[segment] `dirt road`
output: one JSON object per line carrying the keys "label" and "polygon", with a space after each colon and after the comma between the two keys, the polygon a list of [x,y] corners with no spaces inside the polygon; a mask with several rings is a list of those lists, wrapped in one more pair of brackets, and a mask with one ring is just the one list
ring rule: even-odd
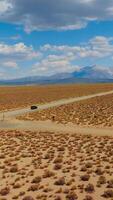
{"label": "dirt road", "polygon": [[[86,100],[92,98],[99,96],[105,96],[103,95],[113,94],[113,89],[112,91],[99,93],[85,96],[72,98],[67,99],[63,99],[56,101],[54,101],[49,103],[43,104],[45,105],[40,105],[38,106],[38,110],[32,110],[31,111],[30,107],[26,108],[18,109],[10,111],[4,112],[5,118],[9,118],[14,117],[21,115],[22,115],[33,112],[37,112],[39,110],[42,110],[54,107],[56,107],[67,104],[74,103],[74,102]],[[3,112],[0,112],[0,119],[4,118],[3,117]]]}
{"label": "dirt road", "polygon": [[[62,133],[69,133],[88,134],[104,136],[113,136],[113,129],[111,128],[102,128],[88,127],[84,127],[76,125],[74,125],[70,123],[66,125],[60,124],[54,123],[56,122],[46,121],[24,121],[15,119],[16,116],[24,114],[31,112],[36,112],[37,110],[30,110],[30,108],[23,108],[25,109],[21,109],[5,112],[5,119],[6,120],[2,121],[3,115],[4,114],[0,113],[0,120],[1,118],[0,125],[0,129],[3,130],[21,130],[40,131],[61,132]],[[92,95],[85,96],[67,99],[63,99],[55,102],[47,103],[48,104],[38,106],[38,110],[42,110],[45,109],[53,107],[71,103],[88,99],[95,97],[100,96],[111,94],[113,93],[113,91],[109,91],[109,92],[100,93]]]}
{"label": "dirt road", "polygon": [[71,123],[66,125],[60,124],[54,123],[56,122],[46,121],[32,121],[8,120],[9,121],[0,122],[0,129],[3,130],[20,130],[37,131],[45,131],[54,132],[69,133],[73,133],[89,135],[107,136],[113,136],[113,129],[111,128],[100,128],[80,126],[71,124]]}

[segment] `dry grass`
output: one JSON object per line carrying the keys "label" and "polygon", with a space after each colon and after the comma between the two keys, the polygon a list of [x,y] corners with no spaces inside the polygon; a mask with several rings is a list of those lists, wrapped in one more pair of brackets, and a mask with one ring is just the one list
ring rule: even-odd
{"label": "dry grass", "polygon": [[5,87],[0,87],[0,110],[5,110],[23,107],[32,105],[33,104],[39,104],[56,100],[60,99],[65,98],[80,96],[86,95],[94,93],[106,91],[113,90],[113,84],[78,84],[80,85],[74,84],[70,85],[56,85],[50,86],[29,86]]}
{"label": "dry grass", "polygon": [[113,180],[112,176],[113,172],[113,138],[111,137],[86,136],[73,134],[69,134],[42,132],[24,132],[14,131],[4,132],[0,131],[0,152],[2,156],[0,158],[0,199],[6,199],[10,200],[14,199],[23,200],[34,200],[38,199],[43,200],[74,200],[78,199],[83,200],[103,200],[107,198],[111,200],[113,197]]}
{"label": "dry grass", "polygon": [[33,120],[52,120],[53,115],[54,117],[54,121],[65,124],[69,122],[71,122],[74,124],[84,125],[88,126],[107,127],[113,127],[113,94],[109,94],[111,95],[100,96],[102,97],[97,97],[90,99],[85,100],[71,104],[61,106],[53,108],[47,109],[48,110],[39,111],[34,113],[28,114],[26,116],[22,116],[18,118],[20,119]]}

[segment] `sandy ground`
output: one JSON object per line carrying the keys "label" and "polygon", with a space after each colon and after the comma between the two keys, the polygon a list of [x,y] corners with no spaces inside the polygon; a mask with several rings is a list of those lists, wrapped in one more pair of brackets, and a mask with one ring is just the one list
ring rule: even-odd
{"label": "sandy ground", "polygon": [[87,99],[87,100],[75,102],[57,107],[49,108],[45,110],[38,110],[37,112],[33,113],[28,113],[25,115],[18,117],[18,119],[26,120],[31,121],[35,120],[39,121],[43,120],[41,121],[49,120],[54,121],[61,124],[67,124],[71,122],[72,123],[76,125],[95,127],[103,128],[106,127],[112,127],[113,129],[113,94],[108,94],[110,95],[100,96],[96,97]]}
{"label": "sandy ground", "polygon": [[[93,127],[91,128],[87,126],[86,127],[77,125],[73,125],[72,123],[65,125],[59,123],[59,124],[49,121],[44,121],[46,122],[40,121],[31,121],[19,120],[15,119],[15,117],[21,114],[32,112],[37,112],[26,108],[27,109],[23,109],[5,112],[4,117],[5,115],[5,119],[3,122],[2,117],[3,117],[1,113],[0,117],[1,119],[0,123],[0,127],[2,131],[3,129],[8,130],[16,130],[14,129],[23,130],[28,130],[33,131],[31,130],[38,131],[49,131],[60,132],[60,131],[64,133],[68,132],[71,133],[87,134],[98,135],[107,135],[112,136],[113,134],[113,129],[108,128],[104,129],[98,128]],[[68,99],[66,101],[66,99],[54,102],[52,102],[49,104],[42,105],[38,107],[38,111],[39,110],[47,109],[49,107],[53,107],[65,104],[68,104],[72,102],[76,102],[81,100],[88,99],[92,98],[96,96],[100,97],[103,96],[113,93],[113,91],[108,91],[110,92],[98,93],[100,94],[91,95],[80,97]]]}
{"label": "sandy ground", "polygon": [[0,130],[15,130],[26,131],[24,130],[33,131],[45,131],[56,132],[60,133],[60,132],[64,134],[69,133],[74,133],[86,135],[99,136],[109,136],[113,137],[113,128],[108,128],[110,127],[104,128],[91,127],[85,126],[75,125],[71,123],[66,124],[62,124],[50,121],[51,120],[43,121],[28,121],[20,120],[12,119],[14,120],[10,120],[0,121]]}
{"label": "sandy ground", "polygon": [[[43,121],[25,121],[14,119],[19,114],[24,111],[22,110],[5,113],[5,121],[2,121],[2,115],[1,113],[0,130],[1,128],[0,135],[0,200],[10,200],[14,199],[21,200],[77,200],[96,200],[113,199],[113,129],[111,128],[103,129],[77,126],[72,124],[64,125],[49,121],[41,122]],[[59,102],[52,102],[52,106],[58,106]],[[64,100],[59,103],[69,103],[70,100]],[[26,108],[24,112],[30,112]],[[106,95],[105,94],[98,94],[100,95]],[[46,107],[48,105],[42,105]]]}
{"label": "sandy ground", "polygon": [[22,200],[33,200],[37,199],[42,200],[77,200],[75,199],[84,200],[96,200],[113,199],[113,141],[112,137],[87,136],[72,134],[65,134],[59,133],[55,134],[54,132],[34,132],[14,131],[2,132],[1,130],[0,135],[0,199],[9,200],[15,199]]}
{"label": "sandy ground", "polygon": [[[19,129],[17,130],[43,131],[48,131],[68,133],[88,134],[105,136],[106,135],[112,136],[113,134],[113,129],[111,128],[100,128],[76,125],[69,123],[67,125],[59,123],[56,123],[49,120],[45,121],[33,121],[27,120],[29,121],[15,119],[15,117],[21,114],[32,112],[37,112],[37,110],[35,111],[33,111],[28,108],[24,109],[20,109],[20,110],[9,111],[4,113],[5,118],[3,122],[3,119],[2,121],[3,115],[1,112],[0,119],[1,117],[0,125],[0,129],[3,130],[14,130]],[[113,93],[113,91],[109,91],[109,92],[100,93],[98,94],[85,96],[81,97],[66,99],[54,102],[52,102],[49,104],[42,105],[38,107],[38,110],[44,110],[48,108],[57,106],[65,104],[69,104],[72,102],[82,101],[88,99],[93,98],[96,96],[100,97],[102,96],[106,96]]]}
{"label": "sandy ground", "polygon": [[61,99],[66,99],[66,98],[82,96],[102,92],[113,90],[113,85],[112,83],[108,84],[102,84],[72,84],[58,85],[30,86],[25,86],[5,87],[0,87],[0,110],[8,110],[18,108],[22,108],[33,105],[34,104],[44,104],[44,103],[53,101]]}
{"label": "sandy ground", "polygon": [[[111,94],[113,94],[113,90],[111,91],[98,93],[90,95],[78,97],[71,98],[65,99],[63,99],[55,101],[41,105],[37,105],[38,107],[38,111],[43,110],[54,107],[59,107],[57,106],[65,105],[75,102],[86,100],[91,98],[105,96]],[[1,120],[3,116],[4,113],[5,117],[5,118],[9,118],[17,116],[23,115],[28,113],[37,112],[37,110],[32,110],[28,107],[26,108],[20,109],[16,109],[11,111],[1,112],[0,115]]]}

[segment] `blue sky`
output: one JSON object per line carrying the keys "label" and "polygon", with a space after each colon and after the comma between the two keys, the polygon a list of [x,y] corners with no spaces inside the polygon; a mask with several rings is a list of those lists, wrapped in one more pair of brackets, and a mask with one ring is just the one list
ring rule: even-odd
{"label": "blue sky", "polygon": [[0,0],[0,79],[9,79],[27,76],[41,75],[46,76],[58,73],[77,71],[86,66],[95,65],[95,68],[99,73],[105,71],[111,78],[113,75],[113,0],[56,0]]}

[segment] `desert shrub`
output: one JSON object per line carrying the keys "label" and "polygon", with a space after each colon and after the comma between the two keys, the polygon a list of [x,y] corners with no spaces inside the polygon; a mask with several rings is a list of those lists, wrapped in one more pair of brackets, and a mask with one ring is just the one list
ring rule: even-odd
{"label": "desert shrub", "polygon": [[66,200],[77,200],[78,198],[77,194],[74,192],[72,192],[66,195]]}
{"label": "desert shrub", "polygon": [[100,176],[98,180],[97,184],[105,184],[106,182],[106,178],[104,176]]}
{"label": "desert shrub", "polygon": [[16,183],[13,185],[13,189],[14,187],[16,189],[21,187],[20,183]]}
{"label": "desert shrub", "polygon": [[85,167],[88,168],[92,168],[93,164],[89,162],[85,164]]}
{"label": "desert shrub", "polygon": [[65,183],[65,179],[66,178],[62,177],[60,178],[57,180],[56,180],[54,184],[57,185],[64,185]]}
{"label": "desert shrub", "polygon": [[40,186],[36,184],[33,184],[29,187],[28,191],[37,191],[39,187]]}
{"label": "desert shrub", "polygon": [[86,166],[82,166],[80,171],[86,172],[87,170]]}
{"label": "desert shrub", "polygon": [[54,200],[62,200],[62,198],[60,196],[56,196]]}
{"label": "desert shrub", "polygon": [[93,200],[93,197],[88,195],[87,194],[83,200]]}
{"label": "desert shrub", "polygon": [[18,197],[20,196],[16,195],[11,198],[13,199],[18,199]]}
{"label": "desert shrub", "polygon": [[102,169],[101,168],[97,168],[95,171],[96,174],[98,175],[102,175],[103,173]]}
{"label": "desert shrub", "polygon": [[33,200],[35,199],[31,196],[26,196],[21,200]]}
{"label": "desert shrub", "polygon": [[0,195],[4,196],[8,194],[9,194],[10,190],[10,188],[8,187],[6,187],[0,190]]}
{"label": "desert shrub", "polygon": [[90,177],[90,175],[86,174],[84,175],[83,175],[80,177],[82,181],[88,181]]}
{"label": "desert shrub", "polygon": [[113,179],[112,179],[107,182],[108,184],[107,183],[107,188],[113,188]]}
{"label": "desert shrub", "polygon": [[57,162],[54,166],[54,170],[60,170],[62,167],[62,165],[58,163]]}
{"label": "desert shrub", "polygon": [[94,185],[89,183],[85,188],[85,191],[89,193],[91,193],[95,191],[94,186]]}
{"label": "desert shrub", "polygon": [[64,151],[66,149],[62,146],[60,146],[59,148],[58,146],[58,151]]}
{"label": "desert shrub", "polygon": [[1,154],[0,157],[0,159],[5,159],[5,155],[3,154]]}
{"label": "desert shrub", "polygon": [[22,190],[19,194],[19,196],[21,196],[25,195],[25,192],[23,191]]}
{"label": "desert shrub", "polygon": [[40,183],[41,182],[41,178],[42,177],[39,176],[35,177],[32,181],[32,183]]}
{"label": "desert shrub", "polygon": [[54,172],[47,170],[46,170],[43,175],[43,178],[47,178],[51,177],[55,175]]}
{"label": "desert shrub", "polygon": [[106,190],[102,196],[105,198],[112,198],[113,196],[113,190]]}
{"label": "desert shrub", "polygon": [[18,167],[16,166],[12,166],[10,169],[11,174],[12,173],[14,173],[18,172]]}

